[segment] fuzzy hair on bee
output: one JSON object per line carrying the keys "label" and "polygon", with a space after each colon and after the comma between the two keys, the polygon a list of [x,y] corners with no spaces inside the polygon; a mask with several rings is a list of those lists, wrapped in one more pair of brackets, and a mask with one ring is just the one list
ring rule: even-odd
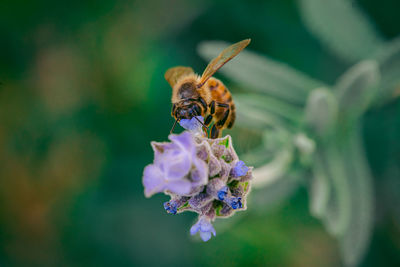
{"label": "fuzzy hair on bee", "polygon": [[172,88],[172,99],[171,97],[172,107],[171,114],[175,121],[173,128],[181,119],[191,119],[197,116],[201,116],[205,118],[203,126],[208,129],[208,126],[212,124],[210,134],[213,139],[220,137],[224,128],[231,128],[234,124],[236,116],[234,102],[231,94],[224,84],[216,78],[212,77],[216,71],[238,54],[250,43],[250,39],[246,39],[232,45],[225,49],[215,58],[209,63],[201,76],[194,73],[193,69],[189,67],[179,66],[168,69],[164,76]]}

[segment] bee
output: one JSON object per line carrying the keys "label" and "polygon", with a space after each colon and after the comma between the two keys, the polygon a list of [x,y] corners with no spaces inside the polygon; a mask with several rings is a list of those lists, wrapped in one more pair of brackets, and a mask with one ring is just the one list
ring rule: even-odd
{"label": "bee", "polygon": [[[172,88],[172,109],[171,114],[175,121],[171,131],[172,132],[177,122],[183,119],[191,119],[194,117],[208,130],[208,126],[213,123],[210,133],[213,139],[220,137],[224,128],[231,128],[234,124],[236,116],[235,111],[235,106],[231,94],[224,84],[219,80],[213,77],[214,73],[239,53],[250,43],[250,39],[246,39],[230,46],[225,49],[215,58],[209,63],[201,76],[195,74],[192,68],[181,66],[174,67],[167,70],[164,76]],[[204,123],[197,119],[196,116],[202,116],[204,118]]]}

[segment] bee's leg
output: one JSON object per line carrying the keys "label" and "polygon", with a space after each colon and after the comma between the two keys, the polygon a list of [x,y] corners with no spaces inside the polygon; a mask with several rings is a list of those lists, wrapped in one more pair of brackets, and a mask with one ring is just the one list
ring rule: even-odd
{"label": "bee's leg", "polygon": [[204,112],[207,112],[207,105],[205,101],[202,97],[199,97],[198,99],[198,103],[199,101],[202,106],[203,106]]}
{"label": "bee's leg", "polygon": [[212,116],[215,112],[215,101],[212,101],[209,105],[210,109],[210,113]]}
{"label": "bee's leg", "polygon": [[221,120],[217,121],[216,123],[219,127],[223,127],[227,120],[230,112],[230,109],[227,109],[224,114]]}
{"label": "bee's leg", "polygon": [[218,130],[215,124],[214,124],[211,130],[211,138],[214,139],[218,138],[219,136],[219,131],[220,133],[219,128]]}
{"label": "bee's leg", "polygon": [[171,111],[171,115],[173,118],[176,112],[176,104],[173,104],[173,106]]}
{"label": "bee's leg", "polygon": [[220,107],[226,108],[226,111],[224,113],[222,118],[220,118],[222,119],[216,122],[216,123],[219,128],[222,128],[226,122],[229,116],[230,112],[230,105],[228,104],[222,103],[218,103],[216,104]]}
{"label": "bee's leg", "polygon": [[219,107],[228,108],[230,107],[230,105],[225,103],[217,103],[217,104]]}
{"label": "bee's leg", "polygon": [[206,119],[205,124],[208,125],[207,123],[210,123],[212,120],[212,114],[216,113],[215,112],[215,105],[216,105],[225,109],[227,110],[223,113],[223,114],[222,118],[218,121],[216,121],[211,130],[211,138],[214,139],[220,137],[220,135],[221,131],[229,116],[230,112],[230,106],[229,104],[221,103],[215,103],[215,101],[212,101],[210,104],[210,111],[211,115],[209,115]]}
{"label": "bee's leg", "polygon": [[213,115],[208,115],[205,120],[204,124],[207,126],[211,123],[213,117],[211,116]]}
{"label": "bee's leg", "polygon": [[[205,127],[206,126],[210,126],[208,125],[212,122],[213,116],[209,114],[206,118],[204,122]],[[207,131],[207,136],[209,139],[209,134]]]}

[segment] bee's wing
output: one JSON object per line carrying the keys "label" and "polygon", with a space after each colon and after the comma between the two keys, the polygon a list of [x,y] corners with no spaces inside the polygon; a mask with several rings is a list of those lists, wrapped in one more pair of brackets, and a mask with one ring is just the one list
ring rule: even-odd
{"label": "bee's wing", "polygon": [[179,66],[168,69],[165,73],[164,76],[167,81],[170,85],[171,87],[175,87],[174,86],[182,76],[186,76],[194,73],[193,69],[189,67]]}
{"label": "bee's wing", "polygon": [[250,43],[251,39],[245,39],[228,47],[221,52],[218,57],[214,58],[208,65],[202,74],[200,82],[198,86],[200,87],[203,86],[206,81],[220,68],[239,53]]}

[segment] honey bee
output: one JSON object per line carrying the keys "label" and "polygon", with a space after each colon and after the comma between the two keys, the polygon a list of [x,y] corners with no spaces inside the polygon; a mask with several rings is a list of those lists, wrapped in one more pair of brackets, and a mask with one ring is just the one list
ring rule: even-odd
{"label": "honey bee", "polygon": [[214,58],[208,65],[201,76],[194,73],[193,69],[189,67],[179,66],[168,69],[164,76],[172,88],[172,107],[171,116],[176,119],[171,131],[172,132],[177,122],[183,119],[191,119],[197,116],[201,116],[205,119],[203,124],[199,119],[199,122],[208,130],[208,126],[213,122],[210,134],[213,139],[220,137],[223,129],[232,127],[235,121],[235,106],[230,92],[221,81],[213,77],[214,73],[226,63],[238,54],[250,43],[250,39],[246,39],[228,47],[221,52],[218,57]]}

